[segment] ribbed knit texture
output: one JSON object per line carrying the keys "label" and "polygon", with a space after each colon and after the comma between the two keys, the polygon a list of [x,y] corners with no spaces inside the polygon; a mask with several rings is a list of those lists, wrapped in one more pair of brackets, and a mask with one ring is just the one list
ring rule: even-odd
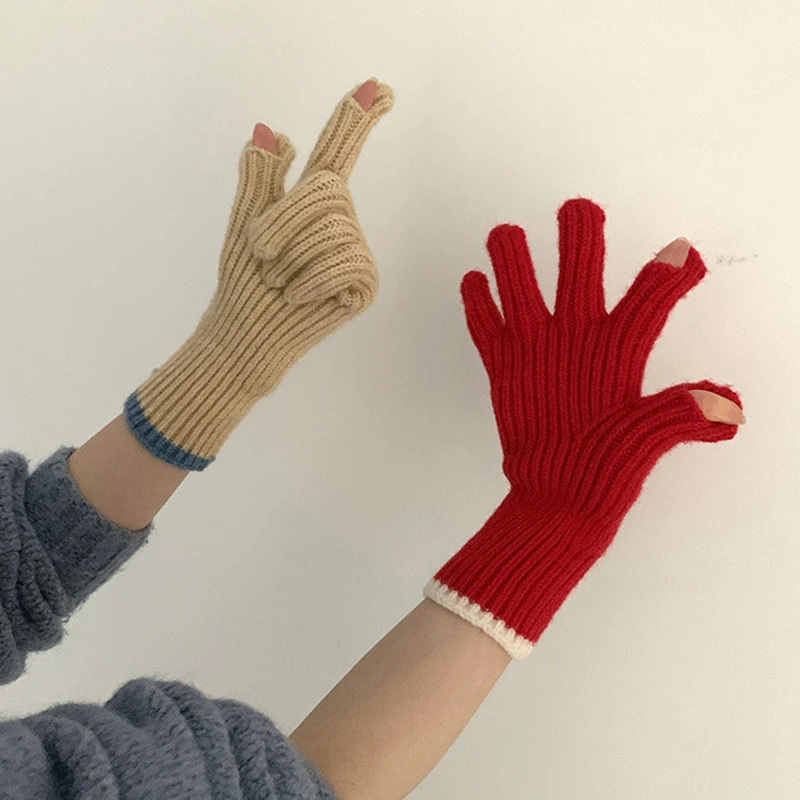
{"label": "ribbed knit texture", "polygon": [[503,469],[511,485],[510,493],[478,533],[441,568],[425,589],[425,595],[483,628],[516,657],[525,656],[576,583],[607,548],[659,457],[680,442],[730,440],[738,427],[706,420],[688,389],[709,389],[741,404],[733,390],[707,381],[684,383],[643,398],[641,388],[647,358],[675,303],[703,278],[707,269],[693,247],[683,268],[652,260],[644,267],[625,296],[611,312],[606,312],[603,292],[604,212],[593,202],[583,199],[565,202],[558,214],[560,263],[555,311],[551,314],[541,297],[523,229],[503,224],[492,230],[487,242],[503,311],[502,316],[492,298],[486,276],[476,270],[465,275],[461,286],[468,327],[490,378],[492,401],[504,455]]}
{"label": "ribbed knit texture", "polygon": [[247,143],[239,163],[239,183],[220,260],[218,289],[195,331],[178,351],[127,398],[124,409],[128,425],[141,444],[162,460],[184,469],[203,470],[212,462],[224,442],[256,402],[274,389],[291,365],[311,347],[371,304],[378,287],[377,269],[355,214],[347,180],[369,132],[394,103],[390,87],[379,83],[376,99],[365,112],[350,93],[343,98],[322,133],[299,182],[290,192],[284,194],[283,181],[296,152],[285,135],[279,133],[277,155]]}

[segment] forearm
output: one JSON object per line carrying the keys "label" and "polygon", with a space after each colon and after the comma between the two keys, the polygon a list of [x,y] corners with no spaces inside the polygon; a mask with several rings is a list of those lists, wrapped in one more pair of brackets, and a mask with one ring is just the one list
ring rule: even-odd
{"label": "forearm", "polygon": [[84,496],[104,517],[120,526],[139,531],[150,523],[190,472],[173,466],[158,458],[143,448],[129,430],[124,418],[120,414],[71,455],[68,462],[70,473]]}
{"label": "forearm", "polygon": [[401,621],[356,664],[291,735],[290,741],[317,767],[342,800],[398,800],[413,790],[442,758],[506,668],[511,658],[495,640],[464,620],[426,599]]}
{"label": "forearm", "polygon": [[[492,638],[450,612],[425,599],[391,631],[330,692],[290,737],[292,742],[317,767],[343,800],[403,798],[425,777],[447,751],[509,663],[509,656]],[[135,531],[148,525],[189,473],[154,457],[137,442],[120,415],[69,457],[70,472],[85,498],[107,519]]]}
{"label": "forearm", "polygon": [[23,673],[28,653],[49,649],[62,639],[64,622],[80,603],[108,579],[145,543],[149,528],[137,533],[104,517],[83,495],[69,471],[68,458],[74,451],[71,447],[60,448],[30,473],[27,461],[21,454],[8,451],[0,455],[0,553],[3,559],[0,574],[0,683],[8,683]]}
{"label": "forearm", "polygon": [[61,641],[64,621],[87,596],[111,577],[145,542],[150,523],[188,473],[158,459],[143,448],[131,434],[122,415],[111,422],[66,459],[71,447],[59,450],[29,477],[25,460],[15,453],[5,453],[0,460],[0,553],[4,555],[0,583],[0,685],[18,677],[24,669],[28,653],[48,649]]}
{"label": "forearm", "polygon": [[[108,424],[69,458],[70,473],[86,498],[105,518],[136,531],[150,523],[191,470],[205,469],[214,459],[222,443],[260,396],[270,393],[291,363],[314,342],[357,313],[370,298],[356,308],[332,311],[332,301],[326,296],[299,305],[287,303],[260,279],[250,280],[261,269],[261,261],[250,245],[251,226],[271,217],[281,202],[290,212],[296,203],[311,203],[313,221],[327,211],[325,191],[320,196],[284,191],[283,180],[295,153],[288,139],[259,123],[240,160],[240,180],[223,249],[219,288],[192,337],[126,400],[126,412]],[[371,79],[342,100],[312,155],[304,174],[337,172],[344,209],[353,208],[344,183],[370,130],[393,103],[392,89]],[[337,266],[332,273],[347,280],[341,286],[322,281],[338,298],[361,287],[365,266],[361,261],[361,271],[355,276]],[[354,217],[347,225],[347,241],[364,239]],[[258,329],[260,335],[243,347],[240,330]],[[317,255],[327,257],[343,243],[334,238]],[[294,235],[304,237],[309,233],[302,225]],[[261,224],[267,240],[272,227]],[[314,284],[321,284],[318,266]]]}

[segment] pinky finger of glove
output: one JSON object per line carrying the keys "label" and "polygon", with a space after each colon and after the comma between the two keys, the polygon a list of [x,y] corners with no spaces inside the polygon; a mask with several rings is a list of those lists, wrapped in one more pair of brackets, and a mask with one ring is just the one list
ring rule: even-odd
{"label": "pinky finger of glove", "polygon": [[488,371],[492,365],[492,351],[504,328],[504,321],[492,296],[487,277],[484,273],[473,269],[462,278],[461,290],[468,330],[482,360]]}

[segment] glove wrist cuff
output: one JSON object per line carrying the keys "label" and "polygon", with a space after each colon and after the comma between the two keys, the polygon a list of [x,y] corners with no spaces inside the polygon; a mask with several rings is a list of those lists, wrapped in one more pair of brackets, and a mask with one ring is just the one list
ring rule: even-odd
{"label": "glove wrist cuff", "polygon": [[512,490],[482,528],[440,569],[424,589],[425,596],[452,611],[483,630],[502,645],[513,658],[521,658],[529,654],[532,647],[573,588],[608,546],[616,531],[616,525],[582,518],[565,509],[545,508],[529,495]]}
{"label": "glove wrist cuff", "polygon": [[258,397],[244,390],[241,366],[221,355],[214,347],[201,337],[194,335],[125,400],[124,415],[129,429],[142,446],[161,460],[185,470],[202,471],[214,461],[223,444],[257,401]]}

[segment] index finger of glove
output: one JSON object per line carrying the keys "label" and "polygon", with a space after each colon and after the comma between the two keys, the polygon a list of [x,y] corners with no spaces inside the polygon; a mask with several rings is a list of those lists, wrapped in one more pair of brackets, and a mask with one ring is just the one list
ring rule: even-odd
{"label": "index finger of glove", "polygon": [[393,107],[394,95],[389,85],[377,82],[376,96],[371,106],[366,111],[352,95],[361,85],[346,95],[337,106],[319,138],[303,173],[303,178],[322,170],[332,171],[339,175],[343,180],[347,180],[355,164],[363,145],[372,129],[383,116]]}

